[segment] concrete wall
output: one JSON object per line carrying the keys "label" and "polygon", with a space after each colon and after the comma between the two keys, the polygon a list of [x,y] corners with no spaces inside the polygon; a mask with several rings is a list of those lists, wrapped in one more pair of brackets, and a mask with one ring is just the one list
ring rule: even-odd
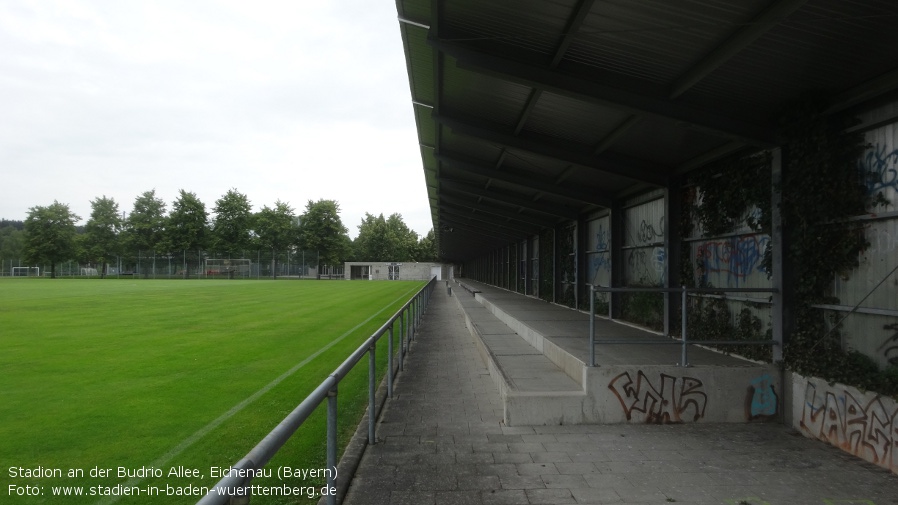
{"label": "concrete wall", "polygon": [[622,423],[753,422],[775,421],[779,418],[782,396],[779,373],[775,367],[741,367],[697,366],[684,368],[673,366],[606,366],[587,368],[587,389],[591,398],[596,402],[593,407],[598,423]]}
{"label": "concrete wall", "polygon": [[826,442],[847,452],[898,474],[898,401],[870,392],[862,392],[855,388],[836,383],[831,385],[821,379],[805,377],[789,372],[786,379],[789,410],[786,422],[806,436]]}
{"label": "concrete wall", "polygon": [[[428,280],[432,277],[435,268],[439,268],[439,279],[444,280],[449,278],[451,266],[438,263],[420,262],[395,262],[399,267],[399,280]],[[353,266],[368,266],[371,274],[371,280],[389,280],[389,273],[391,262],[345,262],[344,267],[346,278],[350,279],[351,270]]]}

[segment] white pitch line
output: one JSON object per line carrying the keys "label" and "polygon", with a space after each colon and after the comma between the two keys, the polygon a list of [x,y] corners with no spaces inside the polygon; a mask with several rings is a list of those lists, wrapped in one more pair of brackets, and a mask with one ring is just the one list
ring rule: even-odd
{"label": "white pitch line", "polygon": [[[413,288],[365,320],[303,360],[269,383],[182,441],[149,465],[153,468],[160,468],[169,462],[189,447],[269,391],[324,352],[332,347],[377,316],[389,307],[404,298]],[[98,501],[96,505],[111,505],[117,502],[121,496],[112,496],[103,500]],[[132,487],[143,481],[144,477],[134,477],[124,483],[122,487]]]}

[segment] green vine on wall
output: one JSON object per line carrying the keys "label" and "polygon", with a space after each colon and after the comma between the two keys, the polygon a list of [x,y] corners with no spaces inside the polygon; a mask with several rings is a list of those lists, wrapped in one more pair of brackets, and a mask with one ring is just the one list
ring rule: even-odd
{"label": "green vine on wall", "polygon": [[[784,161],[782,182],[778,188],[782,195],[781,212],[783,228],[788,235],[787,265],[793,297],[794,328],[784,348],[784,365],[797,372],[891,395],[898,395],[898,366],[881,371],[872,359],[856,351],[843,349],[838,329],[829,330],[836,322],[827,320],[812,304],[837,302],[830,293],[835,275],[845,275],[858,266],[858,256],[868,247],[862,223],[848,218],[863,214],[868,206],[886,203],[881,194],[872,199],[867,196],[856,162],[866,148],[862,134],[846,132],[850,125],[842,119],[824,115],[820,106],[806,101],[784,116],[781,129]],[[695,186],[686,189],[681,229],[684,237],[691,236],[694,220],[700,223],[705,236],[724,235],[744,221],[755,231],[769,234],[771,228],[770,209],[770,154],[728,159],[691,179]],[[760,338],[760,320],[745,309],[738,315],[736,324],[732,324],[724,301],[702,301],[690,311],[690,321],[709,333],[708,338],[717,338],[728,332],[738,338]],[[687,244],[680,271],[683,283],[694,285],[694,273]],[[769,247],[763,258],[768,274],[772,273]]]}
{"label": "green vine on wall", "polygon": [[[769,234],[771,223],[770,209],[771,193],[771,154],[766,151],[755,155],[729,159],[696,176],[693,181],[702,189],[702,204],[693,209],[697,218],[701,222],[705,235],[713,236],[727,234],[744,220],[752,230]],[[750,210],[758,210],[751,214]]]}
{"label": "green vine on wall", "polygon": [[558,296],[558,303],[574,308],[576,301],[575,292],[574,292],[577,280],[576,275],[575,236],[576,226],[568,226],[562,227],[557,231],[557,244],[558,266],[560,283],[558,287],[559,291]]}

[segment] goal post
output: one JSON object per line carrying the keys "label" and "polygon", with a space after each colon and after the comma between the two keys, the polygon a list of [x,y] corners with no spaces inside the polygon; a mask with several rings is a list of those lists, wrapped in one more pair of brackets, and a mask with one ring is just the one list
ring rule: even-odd
{"label": "goal post", "polygon": [[11,267],[11,271],[10,273],[12,277],[40,277],[40,267],[24,267],[21,266],[17,267]]}
{"label": "goal post", "polygon": [[223,259],[207,258],[204,264],[204,273],[206,277],[213,278],[247,278],[251,277],[252,269],[252,261],[246,258],[228,259]]}

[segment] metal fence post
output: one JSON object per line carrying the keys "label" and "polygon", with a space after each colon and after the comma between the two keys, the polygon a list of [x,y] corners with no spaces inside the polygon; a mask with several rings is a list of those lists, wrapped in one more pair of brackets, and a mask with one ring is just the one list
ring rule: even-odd
{"label": "metal fence post", "polygon": [[376,343],[373,343],[369,349],[369,396],[368,435],[368,441],[369,445],[375,445],[375,420],[376,416],[375,397],[376,358]]}
{"label": "metal fence post", "polygon": [[684,284],[682,287],[681,312],[681,326],[682,348],[681,362],[680,366],[684,367],[688,366],[688,354],[687,347],[688,349],[687,336],[687,289]]}
{"label": "metal fence post", "polygon": [[[337,460],[337,384],[328,393],[327,418],[327,464],[328,468],[327,485],[329,489],[335,488],[335,477],[332,470],[336,468]],[[328,492],[327,505],[336,505],[336,496]]]}
{"label": "metal fence post", "polygon": [[387,393],[389,398],[393,397],[393,348],[394,350],[393,341],[394,336],[393,327],[392,323],[389,328],[388,353],[388,357],[387,359],[388,363],[387,386]]}
{"label": "metal fence post", "polygon": [[409,332],[406,336],[405,348],[405,352],[412,352],[412,338],[415,333],[415,302],[412,298],[412,303],[408,307],[408,327],[405,329]]}
{"label": "metal fence post", "polygon": [[590,309],[589,332],[589,367],[596,367],[595,356],[595,317],[596,313],[595,300],[596,293],[594,285],[590,285]]}
{"label": "metal fence post", "polygon": [[399,370],[402,371],[404,370],[404,357],[405,353],[404,340],[405,323],[404,319],[404,310],[402,310],[399,315],[400,325],[399,334],[398,332],[400,350],[399,351]]}
{"label": "metal fence post", "polygon": [[241,480],[240,487],[242,493],[245,493],[240,496],[233,496],[227,501],[227,505],[249,505],[251,498],[251,478],[245,478]]}

